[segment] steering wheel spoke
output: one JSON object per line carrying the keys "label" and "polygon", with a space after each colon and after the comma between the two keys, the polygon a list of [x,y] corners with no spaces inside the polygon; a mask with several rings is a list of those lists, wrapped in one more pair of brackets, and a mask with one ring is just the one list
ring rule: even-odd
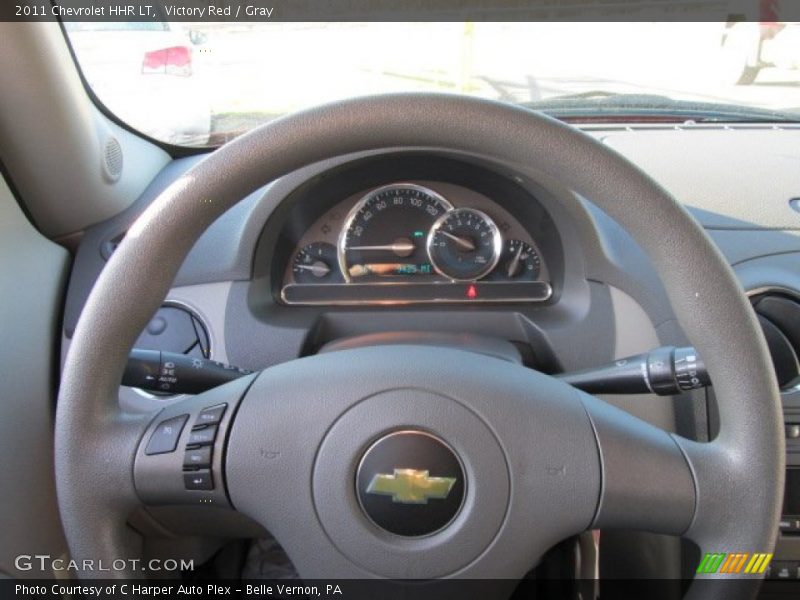
{"label": "steering wheel spoke", "polygon": [[602,471],[602,489],[597,512],[592,528],[635,529],[680,536],[689,529],[695,514],[696,492],[695,479],[685,456],[673,435],[603,401],[587,394],[579,393],[589,415],[596,435]]}
{"label": "steering wheel spoke", "polygon": [[137,450],[134,471],[136,490],[141,501],[150,505],[163,505],[168,504],[212,506],[226,508],[231,507],[225,485],[224,454],[230,428],[239,403],[257,375],[248,375],[198,395],[168,406],[153,418],[143,436]]}

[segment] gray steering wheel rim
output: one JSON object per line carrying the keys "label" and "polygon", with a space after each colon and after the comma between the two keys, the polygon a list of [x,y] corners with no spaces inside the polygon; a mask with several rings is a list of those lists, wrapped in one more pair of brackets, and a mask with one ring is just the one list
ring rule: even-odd
{"label": "gray steering wheel rim", "polygon": [[[528,165],[590,199],[622,225],[647,252],[663,281],[678,319],[710,368],[720,406],[720,435],[710,444],[682,444],[698,483],[696,516],[686,535],[699,542],[702,551],[766,551],[774,546],[780,512],[785,460],[779,392],[767,350],[756,319],[729,265],[693,218],[669,194],[635,166],[598,141],[552,118],[510,105],[456,96],[425,94],[407,94],[359,98],[323,106],[278,119],[240,137],[211,154],[165,190],[133,226],[94,286],[80,319],[64,366],[55,426],[57,492],[63,524],[73,557],[135,557],[137,539],[118,521],[135,499],[132,471],[107,470],[105,457],[125,453],[132,460],[148,419],[121,414],[115,397],[128,352],[138,335],[165,296],[183,260],[202,232],[228,208],[266,183],[306,165],[344,154],[388,147],[416,146],[481,154]],[[730,597],[731,589],[704,589],[703,597]]]}

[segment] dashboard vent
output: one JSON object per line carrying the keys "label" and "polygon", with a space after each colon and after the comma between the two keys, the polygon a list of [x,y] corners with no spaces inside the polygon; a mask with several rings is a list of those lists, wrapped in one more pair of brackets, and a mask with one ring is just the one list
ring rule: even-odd
{"label": "dashboard vent", "polygon": [[800,383],[800,299],[789,293],[778,291],[768,291],[751,297],[751,301],[756,313],[768,344],[779,385],[784,390]]}
{"label": "dashboard vent", "polygon": [[[133,346],[139,349],[164,351],[177,353],[192,357],[210,359],[210,341],[208,332],[203,322],[195,313],[183,305],[172,302],[166,302],[155,314]],[[147,394],[164,397],[169,396],[170,392],[159,392],[151,391]]]}
{"label": "dashboard vent", "polygon": [[197,315],[182,305],[167,303],[159,309],[136,341],[134,347],[142,349],[175,352],[198,358],[210,358],[209,336],[206,327]]}

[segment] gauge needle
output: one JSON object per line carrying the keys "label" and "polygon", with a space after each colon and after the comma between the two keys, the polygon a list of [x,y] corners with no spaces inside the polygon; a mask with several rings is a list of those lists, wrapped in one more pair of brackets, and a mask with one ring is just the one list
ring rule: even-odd
{"label": "gauge needle", "polygon": [[517,252],[512,260],[509,264],[507,272],[508,277],[514,277],[517,271],[523,247],[524,246],[520,245]]}
{"label": "gauge needle", "polygon": [[299,264],[295,265],[298,269],[310,271],[316,277],[324,277],[331,271],[328,265],[320,261],[318,261],[310,265]]}
{"label": "gauge needle", "polygon": [[412,253],[415,249],[415,245],[411,242],[395,242],[395,243],[383,245],[373,245],[351,246],[347,248],[348,250],[367,251],[386,251],[393,252],[399,255],[406,253]]}
{"label": "gauge needle", "polygon": [[471,251],[475,251],[475,245],[470,239],[457,236],[444,230],[439,229],[439,232],[448,237],[454,241],[465,250]]}

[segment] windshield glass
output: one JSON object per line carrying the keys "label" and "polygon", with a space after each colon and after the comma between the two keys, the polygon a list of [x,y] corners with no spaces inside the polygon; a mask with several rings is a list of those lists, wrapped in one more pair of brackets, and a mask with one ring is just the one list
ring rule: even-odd
{"label": "windshield glass", "polygon": [[134,128],[160,141],[193,146],[218,145],[272,118],[313,105],[359,95],[414,91],[458,93],[524,104],[576,122],[671,122],[675,121],[764,122],[800,119],[800,27],[795,23],[334,23],[150,23],[67,23],[66,30],[86,80],[97,97],[111,112]]}

